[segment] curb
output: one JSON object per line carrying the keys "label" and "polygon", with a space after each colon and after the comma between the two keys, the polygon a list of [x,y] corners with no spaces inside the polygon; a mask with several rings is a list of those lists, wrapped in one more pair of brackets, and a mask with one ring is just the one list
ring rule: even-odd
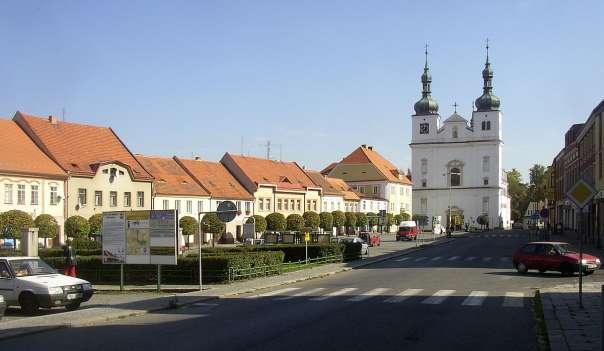
{"label": "curb", "polygon": [[[179,303],[178,300],[179,296],[186,296],[187,293],[175,294],[164,305],[163,303],[156,307],[138,310],[132,310],[102,315],[95,318],[91,318],[78,322],[68,322],[57,325],[41,326],[30,329],[16,329],[3,335],[0,330],[0,340],[4,340],[24,335],[35,334],[58,329],[89,326],[96,324],[124,318],[140,316],[150,313],[168,309],[179,308],[199,302],[230,297],[262,290],[309,280],[323,278],[335,275],[339,273],[353,270],[359,268],[378,263],[394,258],[411,254],[426,248],[447,244],[453,242],[456,238],[442,238],[444,239],[429,243],[416,247],[407,248],[399,251],[378,256],[366,259],[351,267],[345,267],[332,271],[290,280],[283,281],[261,286],[213,296],[199,296],[198,298],[192,297],[190,301]],[[4,323],[0,323],[0,327]]]}

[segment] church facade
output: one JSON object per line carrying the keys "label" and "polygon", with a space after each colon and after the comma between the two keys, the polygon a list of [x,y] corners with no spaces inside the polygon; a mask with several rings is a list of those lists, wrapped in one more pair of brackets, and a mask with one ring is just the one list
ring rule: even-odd
{"label": "church facade", "polygon": [[415,113],[412,117],[412,140],[410,144],[412,152],[413,213],[427,216],[428,222],[439,217],[443,226],[451,223],[462,226],[468,225],[477,227],[488,222],[489,227],[511,228],[511,211],[505,172],[502,167],[503,144],[502,131],[503,114],[500,110],[500,100],[492,92],[493,71],[489,60],[487,47],[487,58],[482,74],[484,83],[482,95],[476,99],[472,115],[469,121],[455,112],[443,121],[438,112],[438,104],[432,96],[430,87],[432,80],[428,65],[426,51],[426,62],[421,79],[423,87],[422,97],[414,106]]}

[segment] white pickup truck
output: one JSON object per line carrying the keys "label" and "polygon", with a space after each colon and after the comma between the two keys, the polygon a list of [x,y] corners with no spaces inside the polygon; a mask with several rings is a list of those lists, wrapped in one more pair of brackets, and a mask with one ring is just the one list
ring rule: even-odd
{"label": "white pickup truck", "polygon": [[64,306],[69,310],[76,310],[82,302],[88,301],[94,295],[91,285],[88,281],[59,274],[51,267],[38,257],[0,257],[0,293],[4,298],[7,306],[20,306],[25,314],[34,314],[40,307],[45,308]]}

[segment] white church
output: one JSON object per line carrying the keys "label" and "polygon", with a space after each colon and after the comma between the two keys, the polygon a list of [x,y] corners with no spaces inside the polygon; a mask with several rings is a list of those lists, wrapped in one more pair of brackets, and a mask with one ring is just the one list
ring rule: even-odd
{"label": "white church", "polygon": [[485,67],[482,72],[484,82],[483,93],[475,102],[475,108],[469,121],[455,112],[443,122],[438,112],[438,104],[431,94],[430,86],[432,81],[427,59],[427,50],[424,72],[421,77],[423,88],[422,97],[414,106],[415,113],[412,117],[412,140],[410,144],[412,152],[413,214],[427,215],[428,221],[440,217],[442,225],[454,224],[480,227],[481,222],[487,220],[490,228],[511,228],[511,213],[510,200],[507,191],[507,178],[502,166],[503,143],[502,134],[502,115],[499,98],[492,93],[493,72],[489,60],[488,47]]}

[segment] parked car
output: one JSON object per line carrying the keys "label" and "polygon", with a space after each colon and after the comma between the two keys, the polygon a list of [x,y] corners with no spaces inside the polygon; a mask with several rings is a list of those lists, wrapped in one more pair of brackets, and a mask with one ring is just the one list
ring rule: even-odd
{"label": "parked car", "polygon": [[2,295],[0,295],[0,319],[1,321],[3,317],[7,306]]}
{"label": "parked car", "polygon": [[419,233],[419,230],[415,221],[402,221],[399,226],[396,236],[396,241],[405,240],[416,240]]}
{"label": "parked car", "polygon": [[347,242],[354,243],[361,243],[361,254],[367,255],[368,253],[368,244],[361,239],[362,238],[356,237],[340,236],[336,237],[336,242],[341,243]]}
{"label": "parked car", "polygon": [[65,306],[67,310],[76,310],[82,302],[88,301],[93,295],[92,285],[87,281],[59,274],[51,267],[38,257],[0,257],[0,292],[4,299],[7,306],[20,306],[23,312],[27,314],[34,314],[40,307],[47,308]]}
{"label": "parked car", "polygon": [[370,246],[372,247],[375,246],[380,246],[381,244],[381,237],[378,235],[372,235],[372,233],[367,231],[361,231],[360,235],[359,236],[362,240]]}
{"label": "parked car", "polygon": [[264,245],[265,243],[265,239],[260,239],[246,238],[245,240],[245,244],[248,245]]}
{"label": "parked car", "polygon": [[579,260],[579,254],[574,250],[570,244],[563,242],[531,242],[518,249],[513,257],[513,264],[519,273],[523,274],[532,268],[542,273],[548,271],[558,271],[564,274],[572,274],[579,271],[580,267],[585,275],[590,275],[601,266],[600,258],[584,253],[581,263]]}

